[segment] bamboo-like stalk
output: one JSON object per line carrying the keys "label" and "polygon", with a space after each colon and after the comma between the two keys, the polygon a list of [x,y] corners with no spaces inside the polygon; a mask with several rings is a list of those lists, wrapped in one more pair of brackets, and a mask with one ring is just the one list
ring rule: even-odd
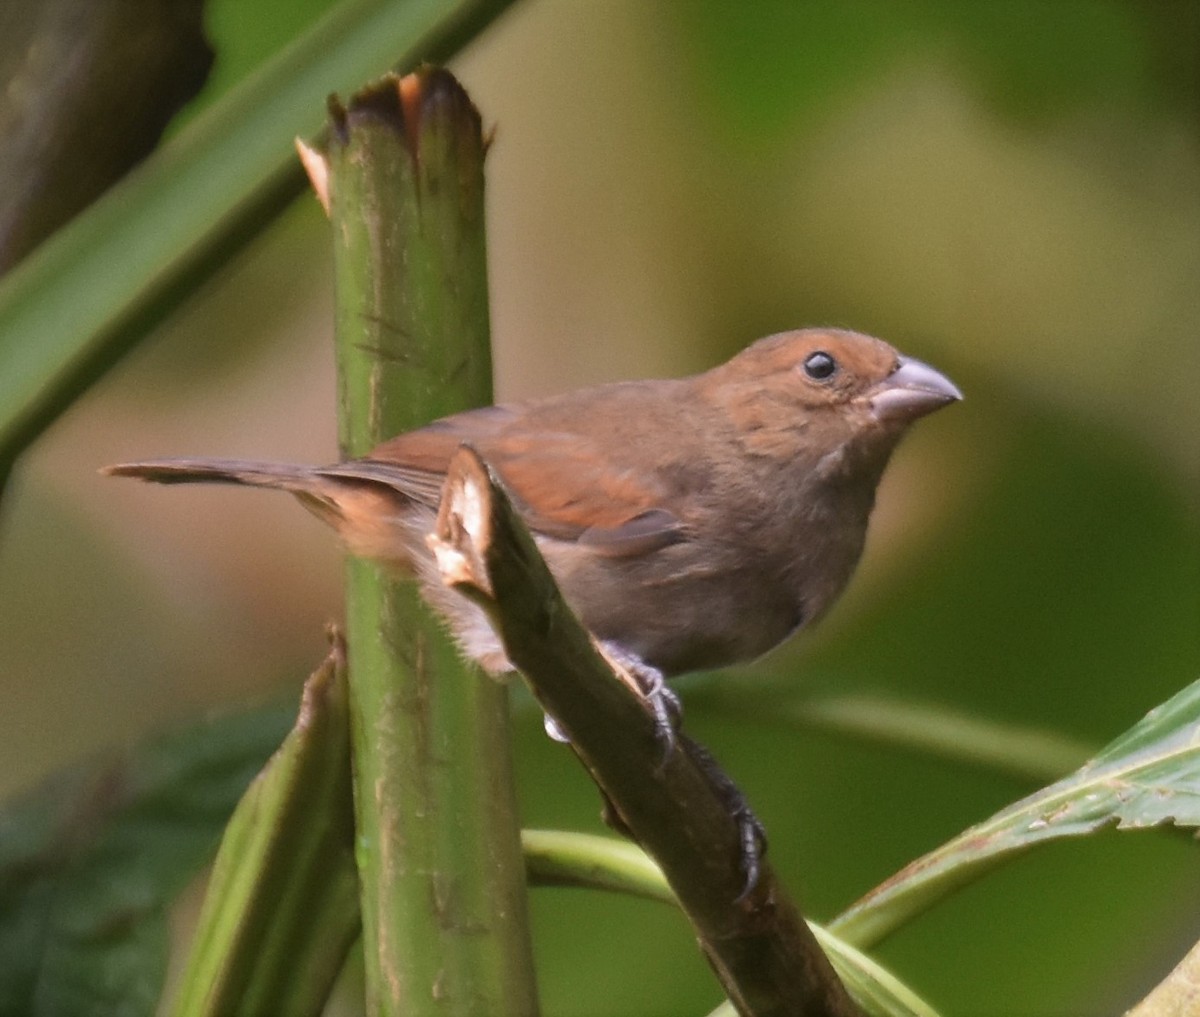
{"label": "bamboo-like stalk", "polygon": [[[506,688],[461,664],[449,638],[419,599],[412,583],[394,580],[372,563],[351,559],[347,571],[347,615],[356,806],[368,1001],[373,1014],[528,1014],[536,1011],[523,870],[512,781]],[[485,149],[478,112],[448,71],[425,69],[402,79],[390,78],[332,109],[330,140],[314,162],[324,174],[334,234],[341,447],[344,455],[360,455],[385,438],[450,412],[491,401],[482,167]]]}

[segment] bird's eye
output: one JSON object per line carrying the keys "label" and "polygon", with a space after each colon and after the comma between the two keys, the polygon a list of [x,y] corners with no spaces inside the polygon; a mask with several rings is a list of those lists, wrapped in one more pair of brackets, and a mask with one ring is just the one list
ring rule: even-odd
{"label": "bird's eye", "polygon": [[813,380],[822,381],[828,380],[837,370],[837,363],[833,356],[824,351],[816,351],[808,356],[803,363],[805,373]]}

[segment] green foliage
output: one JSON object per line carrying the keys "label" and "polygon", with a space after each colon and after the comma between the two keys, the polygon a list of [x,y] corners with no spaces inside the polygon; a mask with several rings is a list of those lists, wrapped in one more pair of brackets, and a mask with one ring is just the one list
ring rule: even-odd
{"label": "green foliage", "polygon": [[0,813],[0,993],[0,1013],[6,1017],[76,1017],[153,1014],[162,990],[169,948],[168,912],[177,895],[209,860],[236,801],[286,731],[291,710],[269,709],[248,714],[224,716],[161,739],[123,757],[91,760],[27,793]]}
{"label": "green foliage", "polygon": [[[125,759],[69,773],[0,813],[0,957],[10,975],[0,999],[0,1015],[153,1013],[164,975],[166,910],[173,898],[204,862],[237,797],[280,735],[282,711],[273,710],[222,719],[156,743]],[[312,976],[314,956],[341,957],[333,930],[354,931],[355,882],[334,877],[349,868],[349,796],[344,691],[329,668],[314,678],[300,722],[247,795],[230,825],[201,923],[181,1013],[221,1012],[223,994],[254,985],[276,1002],[297,983],[297,965]],[[932,1014],[905,986],[850,945],[876,941],[997,862],[1051,839],[1086,834],[1109,824],[1129,830],[1167,822],[1200,826],[1195,788],[1200,780],[1200,685],[1199,681],[1147,716],[1076,773],[1004,810],[902,870],[817,934],[859,1001],[872,1015]],[[539,831],[525,835],[524,846],[532,884],[594,887],[671,902],[671,893],[655,867],[635,847],[606,839]],[[283,952],[247,947],[273,928],[281,929]],[[251,968],[230,968],[226,953],[232,947]],[[303,947],[290,930],[313,933]],[[342,833],[329,820],[343,815]]]}
{"label": "green foliage", "polygon": [[933,0],[902,4],[863,0],[833,4],[765,4],[749,18],[743,8],[716,0],[680,5],[677,22],[694,46],[699,80],[720,112],[719,125],[735,127],[740,139],[757,142],[785,136],[799,125],[824,116],[872,79],[915,59],[935,58],[964,69],[993,106],[1024,122],[1042,122],[1090,103],[1175,102],[1194,86],[1185,60],[1165,61],[1162,56],[1196,31],[1196,11],[1181,1],[1137,10],[1124,0],[1065,0],[1049,5],[1040,0],[969,3]]}
{"label": "green foliage", "polygon": [[860,945],[872,945],[960,886],[996,865],[1001,859],[1052,839],[1082,836],[1112,824],[1121,829],[1145,828],[1165,824],[1200,828],[1200,680],[1161,705],[1076,772],[970,828],[935,851],[912,863],[831,923],[831,929]]}
{"label": "green foliage", "polygon": [[306,683],[297,722],[242,797],[227,824],[187,960],[169,1011],[177,1017],[220,1017],[232,1013],[279,1013],[294,1017],[321,1014],[360,926],[354,852],[355,829],[351,788],[349,716],[344,647],[336,636],[329,658]]}
{"label": "green foliage", "polygon": [[503,0],[488,0],[466,5],[449,0],[422,0],[406,4],[346,3],[182,131],[146,165],[69,224],[6,276],[0,287],[0,484],[12,460],[56,415],[142,337],[150,325],[301,193],[304,178],[291,147],[294,139],[318,130],[326,97],[337,89],[345,90],[401,61],[408,63],[452,45],[464,20],[484,23],[504,6]]}

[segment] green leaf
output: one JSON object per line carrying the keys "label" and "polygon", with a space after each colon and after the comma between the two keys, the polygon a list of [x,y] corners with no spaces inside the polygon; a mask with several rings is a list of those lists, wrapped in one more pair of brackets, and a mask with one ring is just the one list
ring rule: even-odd
{"label": "green leaf", "polygon": [[354,849],[354,822],[344,644],[335,636],[329,657],[306,683],[297,724],[243,796],[224,832],[186,968],[171,1012],[181,1017],[217,1017],[232,1013],[280,1013],[295,1017],[320,1014],[360,927]]}
{"label": "green leaf", "polygon": [[194,121],[129,176],[42,245],[0,282],[0,473],[35,435],[144,333],[146,329],[301,192],[305,183],[292,149],[294,137],[318,130],[328,94],[349,88],[395,64],[446,55],[503,10],[509,0],[410,0],[404,3],[358,0],[346,3]]}
{"label": "green leaf", "polygon": [[202,724],[156,741],[122,757],[87,762],[47,782],[0,810],[0,991],[0,1014],[4,1017],[75,1017],[154,1014],[161,989],[168,949],[167,912],[173,900],[209,859],[234,803],[287,730],[292,709],[271,708]]}
{"label": "green leaf", "polygon": [[1147,828],[1170,822],[1182,827],[1200,827],[1200,684],[1199,680],[1156,709],[1075,773],[1020,801],[917,860],[867,895],[831,923],[830,928],[857,945],[872,945],[911,918],[1008,857],[1044,841],[1087,834],[1112,824],[1121,829]]}

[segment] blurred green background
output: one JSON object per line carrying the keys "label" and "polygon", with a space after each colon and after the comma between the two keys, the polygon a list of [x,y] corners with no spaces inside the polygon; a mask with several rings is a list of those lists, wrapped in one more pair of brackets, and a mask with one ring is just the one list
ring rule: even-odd
{"label": "blurred green background", "polygon": [[[761,334],[812,323],[869,330],[946,371],[967,393],[965,403],[921,425],[899,454],[882,490],[867,556],[849,593],[823,626],[739,675],[685,680],[689,727],[738,778],[770,831],[772,856],[816,919],[831,915],[909,860],[1031,789],[1026,783],[866,743],[726,714],[718,699],[767,675],[782,695],[877,690],[1061,732],[1100,745],[1200,674],[1200,7],[1189,0],[1034,0],[729,4],[719,0],[534,0],[518,5],[452,65],[497,133],[489,158],[490,260],[498,398],[514,398],[618,378],[686,373],[712,365]],[[297,685],[323,655],[323,623],[339,617],[340,553],[319,523],[278,497],[217,489],[161,490],[96,477],[101,464],[157,454],[211,454],[318,461],[335,458],[328,226],[307,197],[90,392],[29,451],[14,479],[0,541],[0,645],[4,645],[0,793],[14,793],[65,761],[222,706],[261,701]],[[1114,1013],[1158,980],[1200,933],[1196,848],[1180,836],[1111,834],[1038,852],[963,893],[885,944],[880,956],[947,1014]],[[537,891],[533,911],[547,1014],[703,1013],[719,996],[682,920],[664,908],[567,891]],[[600,829],[597,798],[567,752],[543,737],[537,712],[523,699],[515,734],[526,825]],[[278,10],[220,0],[209,11],[218,64],[201,104],[230,86],[328,6],[314,0]]]}

